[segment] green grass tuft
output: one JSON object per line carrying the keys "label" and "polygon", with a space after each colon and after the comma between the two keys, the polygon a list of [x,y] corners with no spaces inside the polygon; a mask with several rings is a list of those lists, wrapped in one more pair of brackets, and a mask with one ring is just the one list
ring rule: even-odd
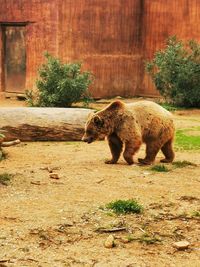
{"label": "green grass tuft", "polygon": [[5,185],[9,185],[10,182],[13,176],[12,174],[5,173],[1,173],[3,174],[0,174],[0,184]]}
{"label": "green grass tuft", "polygon": [[111,202],[106,205],[106,208],[111,209],[114,213],[118,214],[135,213],[141,213],[143,209],[142,205],[138,204],[136,200],[131,199],[129,200],[118,200]]}
{"label": "green grass tuft", "polygon": [[150,244],[154,244],[158,242],[161,242],[161,239],[155,236],[151,236],[150,234],[145,233],[140,237],[139,242],[144,243],[148,245]]}
{"label": "green grass tuft", "polygon": [[1,148],[0,151],[0,161],[5,160],[7,157],[7,153],[5,153]]}
{"label": "green grass tuft", "polygon": [[197,165],[191,162],[187,161],[183,160],[185,161],[176,161],[171,164],[176,168],[183,168],[189,166],[197,166]]}
{"label": "green grass tuft", "polygon": [[162,165],[155,165],[151,167],[151,170],[157,172],[169,172],[170,171],[165,165],[161,164]]}
{"label": "green grass tuft", "polygon": [[200,150],[200,135],[195,135],[191,135],[191,132],[195,132],[193,133],[195,134],[196,131],[200,131],[200,127],[193,127],[195,128],[180,129],[176,131],[176,133],[175,146],[182,150]]}
{"label": "green grass tuft", "polygon": [[194,211],[192,215],[195,217],[200,217],[200,211]]}

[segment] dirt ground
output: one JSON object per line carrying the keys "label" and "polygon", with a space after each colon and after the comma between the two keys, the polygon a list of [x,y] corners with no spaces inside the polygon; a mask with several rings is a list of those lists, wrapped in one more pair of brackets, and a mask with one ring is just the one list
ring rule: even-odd
{"label": "dirt ground", "polygon": [[[198,165],[174,169],[165,173],[152,172],[149,167],[142,167],[137,164],[137,157],[144,156],[144,146],[135,157],[136,164],[131,166],[127,165],[121,157],[118,165],[104,165],[104,160],[110,157],[108,145],[103,140],[89,145],[81,142],[42,142],[24,143],[4,149],[9,158],[0,162],[0,173],[6,172],[14,175],[9,186],[0,186],[1,197],[0,202],[1,207],[0,216],[1,229],[0,234],[0,266],[57,267],[71,266],[120,267],[150,267],[175,266],[194,267],[200,266],[200,217],[195,215],[200,209],[200,151],[176,151],[176,161],[187,160]],[[108,202],[118,199],[130,199],[135,198],[144,208],[143,214],[118,216],[100,207],[104,207]],[[200,111],[195,110],[187,112],[183,111],[175,113],[175,121],[177,128],[186,128],[200,125]],[[175,241],[187,240],[191,244],[187,250],[179,251],[173,245]],[[116,247],[108,249],[104,247],[104,242],[111,233],[115,237]],[[21,106],[25,103],[12,100],[1,101],[0,106]],[[109,230],[116,228],[123,228],[118,232],[101,232],[101,228]],[[50,171],[57,172],[59,179],[50,178]],[[156,157],[158,162],[162,155],[160,154]],[[126,242],[127,237],[130,242]]]}

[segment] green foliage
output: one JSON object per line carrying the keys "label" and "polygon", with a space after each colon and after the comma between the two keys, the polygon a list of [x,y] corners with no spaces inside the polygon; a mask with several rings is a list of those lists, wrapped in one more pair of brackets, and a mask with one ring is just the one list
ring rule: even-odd
{"label": "green foliage", "polygon": [[176,161],[171,164],[176,168],[183,168],[189,166],[195,166],[193,167],[197,166],[197,165],[191,162],[185,160],[183,161]]}
{"label": "green foliage", "polygon": [[200,127],[194,127],[196,128],[181,129],[177,130],[176,133],[175,145],[178,146],[179,149],[188,150],[199,150],[200,148],[200,135],[191,135],[190,133],[193,131],[200,131]]}
{"label": "green foliage", "polygon": [[196,41],[192,40],[185,44],[181,41],[177,40],[176,36],[171,36],[167,41],[165,50],[162,50],[155,53],[154,59],[150,62],[146,62],[146,71],[150,74],[157,89],[160,93],[166,100],[168,102],[174,105],[188,107],[200,107],[200,46]]}
{"label": "green foliage", "polygon": [[194,211],[192,215],[195,217],[200,217],[200,211]]}
{"label": "green foliage", "polygon": [[86,105],[90,99],[88,88],[92,81],[92,77],[91,72],[81,71],[81,63],[61,63],[61,61],[47,53],[45,55],[47,62],[40,67],[38,71],[39,75],[39,79],[37,79],[36,83],[38,90],[38,94],[31,91],[27,91],[26,94],[27,101],[31,106],[52,107],[70,107],[74,103],[81,101],[83,101]]}
{"label": "green foliage", "polygon": [[155,165],[151,167],[151,170],[157,172],[168,172],[169,170],[165,165],[161,164],[162,165]]}
{"label": "green foliage", "polygon": [[179,168],[183,168],[189,166],[195,166],[193,167],[197,166],[197,165],[191,162],[185,160],[183,161],[176,161],[174,162],[170,165],[168,167],[163,164],[161,164],[155,165],[150,168],[150,170],[157,172],[168,172],[173,170],[174,169]]}
{"label": "green foliage", "polygon": [[158,243],[156,242],[161,242],[161,239],[153,235],[146,233],[145,233],[140,237],[139,241],[142,243],[144,243],[148,245]]}
{"label": "green foliage", "polygon": [[6,137],[4,135],[0,133],[0,139],[2,139]]}
{"label": "green foliage", "polygon": [[36,106],[40,106],[39,101],[39,93],[37,92],[32,91],[34,90],[26,90],[25,93],[26,103],[27,101],[28,106],[32,107]]}
{"label": "green foliage", "polygon": [[169,103],[164,102],[166,103],[164,103],[159,103],[159,105],[160,105],[167,110],[171,112],[175,111],[179,109],[182,109]]}
{"label": "green foliage", "polygon": [[5,160],[7,157],[7,153],[5,152],[0,148],[0,161]]}
{"label": "green foliage", "polygon": [[4,185],[8,185],[9,184],[11,179],[12,179],[13,176],[11,174],[7,173],[3,173],[1,174],[0,175],[0,184]]}
{"label": "green foliage", "polygon": [[106,206],[106,208],[110,209],[117,214],[135,213],[141,213],[143,209],[143,207],[139,204],[138,204],[136,200],[131,199],[129,200],[119,200],[112,202],[108,203]]}

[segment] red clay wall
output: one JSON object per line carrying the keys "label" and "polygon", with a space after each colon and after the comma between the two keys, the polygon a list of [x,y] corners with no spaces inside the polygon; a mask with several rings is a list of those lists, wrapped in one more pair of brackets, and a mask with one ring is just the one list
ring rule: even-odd
{"label": "red clay wall", "polygon": [[[10,22],[14,23],[23,22],[28,22],[26,29],[26,41],[27,61],[26,63],[27,67],[26,88],[31,88],[35,81],[35,78],[37,71],[38,66],[43,62],[43,54],[45,50],[48,50],[50,53],[57,54],[58,46],[57,38],[58,18],[57,5],[57,1],[53,0],[44,0],[40,1],[36,0],[5,0],[1,2],[0,13],[0,22]],[[0,84],[0,89],[3,90],[3,83]]]}
{"label": "red clay wall", "polygon": [[141,38],[141,7],[140,0],[117,0],[113,1],[101,0],[67,0],[62,2],[60,9],[59,42],[59,56],[65,60],[81,59],[85,64],[85,68],[92,70],[95,75],[95,83],[91,90],[96,97],[109,97],[114,95],[133,96],[141,83],[141,56],[140,52]]}
{"label": "red clay wall", "polygon": [[[28,22],[26,35],[27,59],[27,67],[26,88],[31,88],[35,81],[36,73],[38,67],[44,60],[43,54],[46,49],[52,54],[59,57],[65,61],[78,60],[82,60],[84,64],[84,68],[93,71],[96,78],[94,84],[91,89],[94,97],[109,97],[117,95],[126,96],[141,95],[154,95],[158,94],[155,89],[150,80],[144,73],[144,60],[152,58],[155,51],[163,47],[167,36],[176,34],[180,38],[185,39],[189,39],[193,38],[200,41],[200,28],[198,27],[200,20],[200,0],[194,0],[94,0],[1,0],[0,17],[0,22]],[[3,90],[2,68],[0,68],[0,90]],[[2,57],[2,43],[0,40],[0,62],[3,62]]]}
{"label": "red clay wall", "polygon": [[[19,1],[13,0],[5,0],[0,11],[0,22],[24,22],[29,21],[27,28],[27,70],[26,87],[31,88],[34,83],[37,68],[43,61],[43,53],[46,49],[51,53],[60,57],[63,61],[80,60],[84,62],[84,68],[92,71],[95,76],[95,82],[91,89],[94,97],[110,97],[116,95],[133,96],[138,89],[141,83],[141,57],[140,52],[141,34],[140,30],[141,10],[140,0],[126,0],[126,5],[123,0],[108,1],[106,0],[26,0]],[[3,89],[3,83],[0,88]]]}

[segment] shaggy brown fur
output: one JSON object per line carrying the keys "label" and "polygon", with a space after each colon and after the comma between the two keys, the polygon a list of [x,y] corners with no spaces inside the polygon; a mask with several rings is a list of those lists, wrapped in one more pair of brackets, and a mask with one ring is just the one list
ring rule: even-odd
{"label": "shaggy brown fur", "polygon": [[124,149],[123,156],[128,164],[133,164],[133,156],[139,149],[142,143],[146,143],[146,155],[144,159],[138,159],[141,164],[151,164],[153,163],[158,152],[161,149],[165,157],[161,162],[172,162],[174,158],[174,153],[172,145],[175,131],[171,113],[166,110],[156,103],[149,101],[140,101],[133,104],[128,104],[126,105],[122,102],[117,100],[112,103],[102,110],[94,114],[88,120],[85,127],[85,133],[82,140],[89,143],[101,138],[107,137],[112,156],[112,159],[105,162],[109,164],[114,164],[118,161],[124,145]]}

